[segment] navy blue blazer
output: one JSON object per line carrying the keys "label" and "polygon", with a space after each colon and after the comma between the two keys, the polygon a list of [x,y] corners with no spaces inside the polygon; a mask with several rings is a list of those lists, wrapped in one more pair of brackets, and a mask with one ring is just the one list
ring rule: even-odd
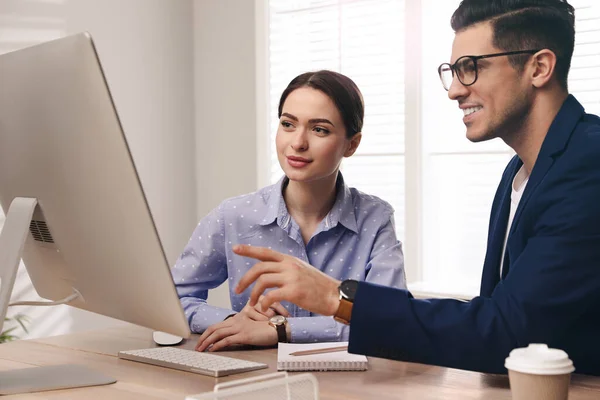
{"label": "navy blue blazer", "polygon": [[585,113],[583,108],[573,96],[568,96],[548,131],[517,210],[508,238],[502,280],[500,276],[500,265],[509,212],[512,181],[522,164],[519,158],[512,158],[504,173],[493,202],[489,227],[487,251],[483,270],[480,296],[468,302],[450,299],[418,300],[407,291],[360,282],[353,307],[349,344],[350,352],[379,357],[492,373],[505,373],[504,361],[512,349],[534,343],[545,343],[552,347],[565,350],[573,361],[577,373],[600,375],[600,118]]}

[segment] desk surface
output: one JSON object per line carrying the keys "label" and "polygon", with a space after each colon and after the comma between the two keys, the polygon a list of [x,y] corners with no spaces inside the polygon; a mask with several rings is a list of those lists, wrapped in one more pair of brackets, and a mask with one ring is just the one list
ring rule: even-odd
{"label": "desk surface", "polygon": [[[131,325],[125,325],[114,328],[35,340],[24,340],[0,345],[0,371],[40,365],[53,365],[69,363],[82,364],[116,378],[118,382],[112,385],[9,396],[4,398],[27,399],[85,398],[118,399],[183,399],[185,395],[211,391],[216,383],[262,374],[276,372],[276,349],[223,352],[224,355],[267,363],[270,368],[221,378],[215,378],[118,359],[116,355],[120,350],[154,347],[151,330]],[[491,400],[511,398],[507,377],[418,364],[393,361],[369,357],[369,371],[363,372],[314,372],[319,382],[321,399],[480,399]],[[574,375],[571,384],[569,400],[600,399],[600,377]],[[193,349],[197,339],[196,335],[179,346]]]}

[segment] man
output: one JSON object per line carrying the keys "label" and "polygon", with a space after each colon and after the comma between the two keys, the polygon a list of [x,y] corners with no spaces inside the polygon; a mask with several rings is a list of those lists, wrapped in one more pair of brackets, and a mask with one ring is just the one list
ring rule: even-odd
{"label": "man", "polygon": [[451,18],[455,36],[450,64],[441,64],[439,73],[451,99],[463,110],[467,137],[475,142],[501,137],[516,153],[503,174],[492,207],[480,295],[467,303],[451,299],[416,300],[408,291],[349,281],[338,282],[294,258],[263,249],[238,246],[234,250],[237,254],[261,259],[240,281],[237,290],[241,292],[254,282],[250,304],[254,304],[265,289],[275,287],[260,303],[264,310],[274,301],[287,300],[316,313],[335,316],[350,323],[350,351],[354,353],[493,373],[504,372],[504,360],[512,349],[542,342],[567,351],[579,373],[600,375],[600,184],[600,118],[587,114],[567,89],[567,78],[574,45],[574,9],[564,0],[464,0]]}

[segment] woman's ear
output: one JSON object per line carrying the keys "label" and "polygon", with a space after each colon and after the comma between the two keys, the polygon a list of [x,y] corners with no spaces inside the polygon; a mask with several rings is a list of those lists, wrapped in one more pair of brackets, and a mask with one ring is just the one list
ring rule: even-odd
{"label": "woman's ear", "polygon": [[350,145],[344,154],[344,157],[349,157],[353,155],[357,149],[361,141],[362,136],[362,132],[357,132],[350,140]]}

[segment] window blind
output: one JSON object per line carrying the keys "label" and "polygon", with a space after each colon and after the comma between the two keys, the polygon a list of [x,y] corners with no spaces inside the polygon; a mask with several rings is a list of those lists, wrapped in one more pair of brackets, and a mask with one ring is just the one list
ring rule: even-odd
{"label": "window blind", "polygon": [[575,48],[569,78],[569,89],[583,105],[588,113],[600,115],[600,3],[594,0],[571,0],[570,4],[576,8],[576,33]]}

